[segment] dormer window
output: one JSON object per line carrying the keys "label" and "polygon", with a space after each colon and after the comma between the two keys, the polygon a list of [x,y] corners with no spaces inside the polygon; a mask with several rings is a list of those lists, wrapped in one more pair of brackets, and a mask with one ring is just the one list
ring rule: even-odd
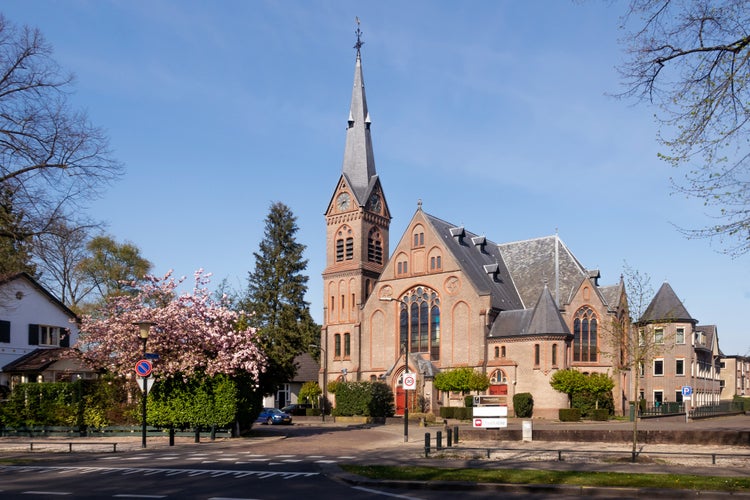
{"label": "dormer window", "polygon": [[484,236],[478,236],[476,237],[472,237],[471,239],[472,243],[480,252],[484,252],[486,243],[486,237]]}

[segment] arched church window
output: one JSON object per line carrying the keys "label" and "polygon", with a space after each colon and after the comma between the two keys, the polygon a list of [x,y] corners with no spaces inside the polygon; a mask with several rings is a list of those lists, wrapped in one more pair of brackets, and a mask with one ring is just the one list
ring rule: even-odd
{"label": "arched church window", "polygon": [[378,228],[372,228],[368,235],[368,261],[379,264],[383,264],[383,246],[381,234]]}
{"label": "arched church window", "polygon": [[438,293],[427,287],[416,287],[403,295],[401,299],[399,320],[400,330],[400,342],[403,346],[408,339],[410,352],[417,353],[428,353],[431,360],[440,360],[440,299]]}
{"label": "arched church window", "polygon": [[503,369],[498,369],[493,371],[490,377],[490,384],[507,384],[507,377]]}
{"label": "arched church window", "polygon": [[593,310],[588,306],[584,306],[578,310],[574,316],[573,329],[573,361],[578,362],[597,362],[597,346],[598,342],[597,333],[597,317]]}
{"label": "arched church window", "polygon": [[346,225],[341,227],[337,233],[335,243],[336,261],[341,263],[345,258],[350,261],[353,257],[353,238],[352,229]]}

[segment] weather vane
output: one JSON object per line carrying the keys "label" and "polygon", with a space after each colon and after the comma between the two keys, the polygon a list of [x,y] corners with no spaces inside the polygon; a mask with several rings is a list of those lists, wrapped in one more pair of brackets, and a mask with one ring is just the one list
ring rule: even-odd
{"label": "weather vane", "polygon": [[357,51],[357,56],[361,55],[360,54],[360,50],[361,46],[365,43],[361,40],[362,32],[360,29],[360,21],[358,17],[354,17],[357,25],[355,32],[357,39],[356,43],[354,47]]}

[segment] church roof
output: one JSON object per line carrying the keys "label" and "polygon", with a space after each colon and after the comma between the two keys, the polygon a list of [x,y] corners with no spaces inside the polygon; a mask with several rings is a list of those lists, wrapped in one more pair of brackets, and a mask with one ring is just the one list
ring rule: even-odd
{"label": "church roof", "polygon": [[545,286],[534,308],[530,309],[501,312],[492,327],[488,337],[492,338],[522,336],[536,336],[543,335],[566,336],[571,335],[570,331],[561,315],[549,289]]}
{"label": "church roof", "polygon": [[497,245],[483,237],[467,231],[462,227],[454,225],[431,215],[424,213],[426,219],[443,239],[445,246],[451,253],[475,288],[480,295],[491,295],[492,307],[501,310],[522,309],[523,305],[510,274]]}
{"label": "church roof", "polygon": [[664,322],[690,322],[694,324],[698,322],[688,313],[681,300],[677,296],[671,286],[666,282],[664,282],[654,297],[639,321],[641,323]]}
{"label": "church roof", "polygon": [[[568,303],[573,293],[589,274],[586,270],[557,235],[501,244],[498,247],[521,297],[527,308],[540,297],[545,286],[545,281],[549,283],[557,302],[562,305]],[[556,292],[559,285],[559,296]]]}
{"label": "church roof", "polygon": [[346,140],[344,152],[343,167],[343,173],[354,193],[359,205],[364,205],[376,178],[375,163],[370,130],[370,118],[367,106],[360,53],[359,47],[357,52],[350,109],[347,124]]}

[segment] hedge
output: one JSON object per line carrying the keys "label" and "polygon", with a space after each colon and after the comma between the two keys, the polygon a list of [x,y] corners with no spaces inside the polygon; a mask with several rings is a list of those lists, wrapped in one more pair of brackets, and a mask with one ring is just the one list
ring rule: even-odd
{"label": "hedge", "polygon": [[579,409],[575,408],[570,408],[568,409],[559,409],[559,420],[563,422],[571,422],[580,421],[581,413]]}
{"label": "hedge", "polygon": [[470,420],[473,416],[473,408],[468,407],[440,407],[440,414],[441,418],[447,419],[466,420]]}

